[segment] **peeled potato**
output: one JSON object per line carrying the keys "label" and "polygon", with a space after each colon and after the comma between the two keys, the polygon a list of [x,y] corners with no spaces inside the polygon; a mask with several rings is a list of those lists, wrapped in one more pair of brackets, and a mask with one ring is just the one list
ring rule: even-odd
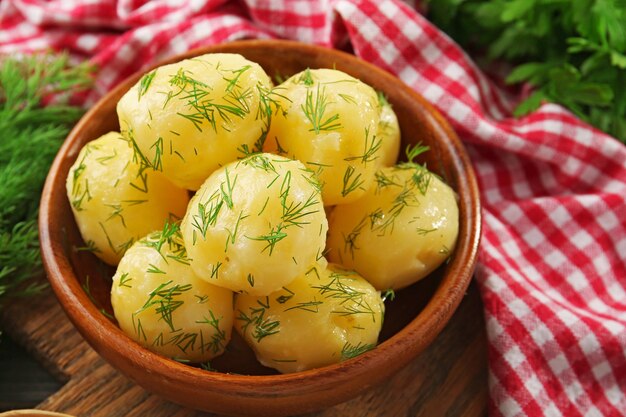
{"label": "peeled potato", "polygon": [[181,187],[196,190],[215,169],[255,150],[260,151],[269,125],[269,109],[265,96],[272,86],[270,79],[259,65],[237,54],[208,54],[160,67],[147,74],[122,97],[117,107],[122,133],[134,143],[137,155],[156,170],[161,171],[173,182]]}
{"label": "peeled potato", "polygon": [[196,276],[190,266],[177,226],[171,225],[163,231],[152,233],[132,246],[123,257],[113,278],[111,293],[111,301],[115,316],[121,329],[131,338],[150,350],[174,359],[198,363],[209,360],[221,354],[230,340],[233,317],[233,292],[210,284]]}
{"label": "peeled potato", "polygon": [[388,167],[396,165],[400,148],[401,138],[399,123],[396,115],[390,104],[383,95],[379,93],[379,101],[381,106],[380,119],[378,127],[377,134],[381,141],[381,151],[380,149],[382,166]]}
{"label": "peeled potato", "polygon": [[312,267],[287,286],[267,296],[259,297],[241,294],[236,296],[235,307],[235,328],[255,351],[257,358],[263,365],[274,368],[283,373],[296,372],[332,364],[358,355],[372,348],[376,345],[383,321],[384,307],[380,294],[366,281],[356,273],[331,264],[327,266],[319,265]]}
{"label": "peeled potato", "polygon": [[247,158],[227,165],[213,173],[196,193],[182,222],[182,231],[186,246],[192,260],[191,265],[199,276],[215,284],[236,291],[259,295],[265,295],[280,289],[305,271],[321,257],[324,249],[326,232],[328,228],[317,179],[301,162],[270,154],[256,154]]}
{"label": "peeled potato", "polygon": [[377,134],[380,117],[380,106],[376,92],[369,86],[357,79],[338,70],[316,69],[302,72],[293,76],[274,90],[273,99],[279,109],[274,115],[265,145],[266,151],[280,154],[303,162],[318,175],[322,183],[322,195],[326,205],[344,204],[358,199],[373,182],[375,172],[381,165],[381,141]]}
{"label": "peeled potato", "polygon": [[329,219],[328,252],[329,260],[356,270],[379,290],[403,288],[423,278],[446,260],[455,246],[458,233],[459,213],[455,192],[437,177],[418,164],[405,163],[398,166],[381,169],[377,174],[377,184],[361,199],[353,203],[335,207]]}
{"label": "peeled potato", "polygon": [[66,189],[77,224],[83,238],[89,248],[101,259],[110,265],[116,265],[133,242],[150,232],[162,228],[165,221],[171,217],[180,218],[184,215],[188,201],[187,191],[174,185],[160,174],[134,161],[131,145],[119,133],[110,132],[84,146],[70,170],[66,182]]}

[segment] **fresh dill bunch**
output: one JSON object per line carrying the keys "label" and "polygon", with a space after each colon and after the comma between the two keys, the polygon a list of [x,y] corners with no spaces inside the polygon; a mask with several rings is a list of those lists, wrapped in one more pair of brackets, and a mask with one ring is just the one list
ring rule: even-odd
{"label": "fresh dill bunch", "polygon": [[41,262],[39,252],[37,221],[39,200],[43,184],[53,158],[72,125],[82,114],[82,108],[68,104],[68,99],[73,93],[90,85],[92,68],[85,64],[70,67],[68,56],[64,54],[48,54],[0,58],[0,153],[0,201],[4,202],[0,208],[0,300],[8,295],[26,295],[38,292],[45,284],[30,279],[41,275]]}

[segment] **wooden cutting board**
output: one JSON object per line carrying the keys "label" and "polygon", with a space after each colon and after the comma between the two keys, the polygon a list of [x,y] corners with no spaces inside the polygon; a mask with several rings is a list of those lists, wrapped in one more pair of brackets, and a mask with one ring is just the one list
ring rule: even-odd
{"label": "wooden cutting board", "polygon": [[[33,354],[49,371],[65,384],[60,390],[39,405],[39,409],[61,412],[80,417],[171,417],[211,416],[211,414],[196,412],[166,401],[145,391],[104,362],[86,343],[67,318],[50,291],[37,298],[17,300],[5,307],[0,315],[0,326],[7,334]],[[487,412],[487,345],[481,300],[475,284],[472,283],[465,298],[447,326],[427,350],[384,384],[352,400],[307,416],[314,417],[378,417],[413,416],[484,417]]]}

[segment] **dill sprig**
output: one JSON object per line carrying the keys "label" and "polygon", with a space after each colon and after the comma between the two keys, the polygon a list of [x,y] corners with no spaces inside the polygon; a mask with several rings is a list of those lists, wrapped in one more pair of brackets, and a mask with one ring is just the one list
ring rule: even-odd
{"label": "dill sprig", "polygon": [[364,153],[361,155],[345,158],[344,160],[349,162],[351,161],[358,160],[365,165],[370,162],[378,158],[378,155],[376,155],[378,151],[382,145],[382,140],[374,134],[370,136],[370,131],[369,126],[365,128]]}
{"label": "dill sprig", "polygon": [[308,68],[304,71],[303,71],[299,78],[298,78],[296,82],[302,84],[306,85],[308,87],[313,86],[314,82],[310,68]]}
{"label": "dill sprig", "polygon": [[188,284],[182,285],[178,284],[174,284],[172,280],[162,283],[149,293],[148,299],[140,309],[133,313],[133,319],[144,311],[154,307],[155,313],[160,315],[162,320],[169,326],[172,332],[176,331],[173,321],[173,313],[184,304],[184,301],[176,299],[183,293],[192,289],[192,285]]}
{"label": "dill sprig", "polygon": [[357,173],[355,168],[350,164],[346,169],[343,179],[343,183],[341,195],[344,197],[350,193],[362,187],[364,183],[364,179],[361,179],[362,173]]}
{"label": "dill sprig", "polygon": [[[243,118],[250,113],[249,103],[253,94],[250,89],[242,90],[238,84],[239,76],[235,75],[232,79],[227,79],[228,83],[225,93],[222,97],[212,97],[212,87],[194,78],[192,73],[181,68],[177,73],[170,78],[169,83],[174,89],[167,92],[163,107],[167,106],[171,100],[175,98],[187,104],[189,111],[184,113],[178,111],[176,114],[191,122],[199,132],[203,132],[204,123],[207,122],[216,133],[219,120],[227,124],[232,122],[232,117]],[[216,98],[220,98],[223,102],[215,102]],[[221,127],[226,128],[222,123]],[[232,71],[224,70],[231,73]]]}
{"label": "dill sprig", "polygon": [[407,161],[396,165],[396,169],[405,170],[414,170],[411,177],[412,185],[419,190],[420,194],[425,195],[428,189],[433,174],[423,165],[418,164],[415,160],[421,154],[429,150],[429,146],[425,146],[420,143],[413,146],[407,146],[406,151]]}
{"label": "dill sprig", "polygon": [[269,233],[264,235],[254,236],[246,236],[248,239],[258,241],[265,241],[267,245],[263,248],[262,253],[269,249],[268,255],[271,256],[276,245],[276,244],[289,235],[283,231],[284,227],[282,223],[281,223],[276,226],[271,226]]}
{"label": "dill sprig", "polygon": [[216,224],[219,213],[224,205],[224,201],[220,192],[216,190],[205,203],[198,203],[198,214],[194,214],[192,217],[192,225],[193,229],[192,236],[193,244],[195,244],[197,240],[197,231],[201,234],[203,238],[206,238],[206,234],[208,230],[209,226],[213,226]]}
{"label": "dill sprig", "polygon": [[157,70],[156,69],[144,75],[141,79],[139,84],[138,95],[138,101],[146,94],[156,74]]}
{"label": "dill sprig", "polygon": [[[171,260],[188,266],[190,263],[180,229],[179,221],[173,222],[166,220],[162,230],[150,234],[145,238],[140,241],[140,243],[157,251],[166,264]],[[150,269],[146,272],[153,273],[166,273],[150,263]],[[163,250],[164,244],[167,244],[167,251]]]}
{"label": "dill sprig", "polygon": [[200,332],[201,344],[201,349],[203,353],[205,350],[209,350],[214,354],[219,352],[223,350],[225,346],[226,342],[226,331],[220,327],[220,319],[216,318],[212,310],[209,310],[210,320],[206,316],[201,320],[196,321],[196,323],[201,324],[207,324],[213,331],[212,335],[205,344],[204,339],[203,332]]}
{"label": "dill sprig", "polygon": [[308,131],[313,131],[317,134],[323,131],[332,131],[340,129],[342,126],[339,120],[339,115],[338,113],[328,116],[325,115],[328,103],[329,104],[325,86],[321,89],[319,83],[315,90],[315,94],[311,89],[307,89],[307,93],[304,105],[300,106],[306,118],[308,119],[312,126]]}
{"label": "dill sprig", "polygon": [[350,359],[360,355],[372,349],[376,346],[373,344],[363,344],[362,345],[360,341],[357,345],[353,345],[348,342],[346,342],[343,347],[341,353],[341,359],[344,360]]}
{"label": "dill sprig", "polygon": [[235,319],[242,322],[242,329],[245,334],[250,327],[252,333],[252,337],[259,342],[264,338],[280,332],[280,321],[271,318],[266,316],[267,311],[270,307],[270,301],[268,296],[263,299],[257,299],[257,306],[249,307],[248,312],[238,310],[238,315]]}
{"label": "dill sprig", "polygon": [[317,289],[319,294],[323,296],[327,299],[339,299],[341,308],[337,310],[333,310],[332,313],[342,316],[348,316],[358,314],[362,314],[371,315],[373,322],[377,320],[373,309],[365,298],[367,293],[357,290],[350,284],[356,280],[350,277],[356,273],[349,271],[343,271],[341,272],[333,272],[329,275],[330,281],[326,284],[311,286],[311,288]]}
{"label": "dill sprig", "polygon": [[83,114],[81,108],[67,104],[71,94],[90,85],[91,68],[86,65],[70,67],[67,55],[40,54],[20,57],[4,57],[0,59],[0,149],[0,200],[2,204],[0,211],[0,298],[6,295],[29,295],[37,292],[45,285],[40,282],[29,282],[31,278],[41,275],[41,266],[36,219],[42,186],[53,158],[71,126]]}

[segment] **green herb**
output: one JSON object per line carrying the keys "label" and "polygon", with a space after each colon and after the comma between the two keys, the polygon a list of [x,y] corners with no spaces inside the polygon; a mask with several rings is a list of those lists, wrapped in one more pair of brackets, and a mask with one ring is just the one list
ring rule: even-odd
{"label": "green herb", "polygon": [[350,193],[358,189],[362,186],[364,182],[361,178],[361,172],[355,175],[356,171],[352,165],[349,165],[346,169],[345,173],[343,178],[342,197],[344,197]]}
{"label": "green herb", "polygon": [[372,135],[370,141],[370,130],[368,126],[365,129],[364,154],[358,156],[350,157],[343,159],[346,161],[360,160],[364,165],[378,158],[378,155],[374,156],[380,148],[382,144],[382,140],[375,135]]}
{"label": "green herb", "polygon": [[[232,231],[228,228],[224,228],[228,232],[228,236],[226,240],[225,248],[225,252],[227,252],[229,244],[235,244],[236,239],[239,228],[241,221],[245,219],[250,216],[243,214],[243,211],[240,211],[234,228]],[[271,250],[270,253],[271,255]]]}
{"label": "green herb", "polygon": [[269,233],[265,235],[255,236],[254,237],[246,236],[249,240],[264,241],[267,243],[261,252],[265,252],[269,248],[269,256],[271,256],[273,252],[275,246],[278,242],[287,237],[287,233],[283,231],[284,226],[282,224],[278,224],[280,225],[271,227]]}
{"label": "green herb", "polygon": [[297,82],[305,85],[309,87],[313,85],[314,81],[309,67],[305,71],[303,71]]}
{"label": "green herb", "polygon": [[177,346],[184,354],[190,347],[192,351],[196,349],[195,348],[196,341],[198,337],[198,333],[192,332],[194,333],[188,333],[180,331],[179,333],[174,334],[166,344],[173,344]]}
{"label": "green herb", "polygon": [[208,300],[208,295],[199,295],[195,294],[194,297],[198,299],[197,303],[199,304],[203,304],[207,302]]}
{"label": "green herb", "polygon": [[296,309],[314,313],[318,313],[319,311],[319,306],[324,303],[322,302],[324,301],[319,301],[314,298],[312,301],[304,302],[297,303],[297,304],[284,310],[285,311],[296,310]]}
{"label": "green herb", "polygon": [[487,51],[487,59],[507,61],[518,65],[508,77],[509,83],[528,82],[535,87],[535,92],[519,105],[515,112],[518,117],[534,110],[545,100],[562,104],[582,119],[626,142],[626,36],[626,8],[624,2],[619,0],[579,0],[565,1],[543,0],[448,0],[434,1],[429,1],[431,19],[470,51]]}
{"label": "green herb", "polygon": [[293,297],[295,294],[294,292],[285,287],[281,287],[289,294],[280,295],[280,296],[276,298],[276,300],[279,304],[283,304]]}
{"label": "green herb", "polygon": [[329,104],[325,86],[322,90],[318,84],[314,95],[312,89],[307,89],[307,94],[304,105],[300,106],[306,118],[308,119],[312,126],[308,131],[314,131],[317,135],[322,131],[332,131],[343,127],[339,121],[339,113],[329,116],[325,116],[327,105]]}
{"label": "green herb", "polygon": [[341,353],[341,359],[344,360],[350,359],[360,355],[372,349],[376,346],[373,344],[363,344],[362,345],[360,341],[357,345],[353,345],[348,342],[346,342],[343,347]]}
{"label": "green herb", "polygon": [[248,102],[252,94],[250,90],[241,91],[237,86],[238,75],[229,80],[228,88],[225,95],[221,98],[226,104],[214,102],[215,97],[211,97],[212,88],[206,84],[192,77],[192,74],[181,68],[175,75],[171,77],[169,82],[171,86],[179,90],[172,90],[167,92],[163,107],[165,108],[174,97],[186,103],[190,112],[186,113],[177,112],[176,114],[190,121],[198,131],[203,132],[202,128],[205,121],[209,123],[213,131],[217,132],[218,117],[223,123],[230,123],[233,117],[243,118],[250,113]]}
{"label": "green herb", "polygon": [[172,279],[160,285],[149,293],[148,299],[140,309],[133,313],[133,318],[149,308],[154,307],[155,313],[160,314],[162,319],[170,328],[172,332],[176,331],[173,322],[173,314],[178,308],[184,304],[184,301],[176,299],[181,295],[192,288],[192,284],[179,285],[181,284],[173,284]]}
{"label": "green herb", "polygon": [[196,244],[196,232],[200,232],[205,239],[209,226],[213,226],[215,225],[220,211],[224,203],[222,196],[219,192],[215,191],[206,203],[198,203],[198,214],[194,214],[192,217],[193,237],[193,244]]}
{"label": "green herb", "polygon": [[270,304],[269,297],[265,297],[264,301],[258,298],[256,307],[249,307],[249,313],[238,310],[239,315],[235,318],[243,323],[242,329],[244,333],[248,331],[248,328],[251,328],[253,338],[259,342],[264,338],[280,332],[280,322],[266,317],[267,310],[270,308]]}
{"label": "green herb", "polygon": [[311,286],[311,288],[317,289],[319,294],[328,299],[336,299],[340,300],[339,304],[340,308],[331,312],[340,316],[347,316],[359,314],[371,315],[373,321],[375,322],[376,320],[374,311],[365,298],[366,293],[356,289],[351,285],[354,279],[350,277],[356,273],[349,271],[343,271],[341,272],[334,272],[329,275],[330,280],[326,285]]}
{"label": "green herb", "polygon": [[[67,55],[42,54],[16,58],[6,57],[0,58],[0,148],[0,200],[2,204],[0,211],[0,298],[6,295],[28,295],[38,292],[45,284],[30,279],[41,275],[41,262],[39,253],[38,232],[36,221],[42,186],[53,158],[72,125],[82,115],[83,109],[67,104],[67,98],[71,93],[89,86],[91,68],[85,65],[70,67]],[[45,106],[43,102],[53,96],[59,99]]]}
{"label": "green herb", "polygon": [[139,86],[138,97],[138,101],[146,94],[157,72],[158,71],[154,70],[146,74],[141,78]]}
{"label": "green herb", "polygon": [[129,277],[129,273],[123,273],[120,277],[118,284],[119,287],[123,287],[132,288],[132,286],[128,284],[133,280],[131,279],[133,278]]}
{"label": "green herb", "polygon": [[357,240],[366,224],[365,220],[365,216],[352,230],[348,235],[343,234],[344,244],[344,252],[349,252],[353,260],[354,258],[354,254],[355,250],[361,249],[357,245]]}
{"label": "green herb", "polygon": [[393,301],[395,298],[395,291],[392,289],[387,289],[383,294],[381,298],[382,298],[383,302],[388,300]]}
{"label": "green herb", "polygon": [[227,84],[226,92],[231,92],[237,85],[239,79],[241,75],[251,68],[251,66],[250,65],[246,65],[238,70],[230,70],[234,75],[234,77],[230,79],[224,76],[223,77],[225,81],[228,81],[228,86]]}
{"label": "green herb", "polygon": [[220,328],[219,324],[221,319],[216,318],[211,310],[209,310],[210,320],[205,317],[200,321],[196,321],[196,323],[201,324],[206,324],[214,330],[209,340],[205,344],[204,339],[202,332],[200,332],[201,342],[201,348],[204,353],[205,348],[215,354],[223,350],[225,346],[226,338],[226,333],[224,329]]}

